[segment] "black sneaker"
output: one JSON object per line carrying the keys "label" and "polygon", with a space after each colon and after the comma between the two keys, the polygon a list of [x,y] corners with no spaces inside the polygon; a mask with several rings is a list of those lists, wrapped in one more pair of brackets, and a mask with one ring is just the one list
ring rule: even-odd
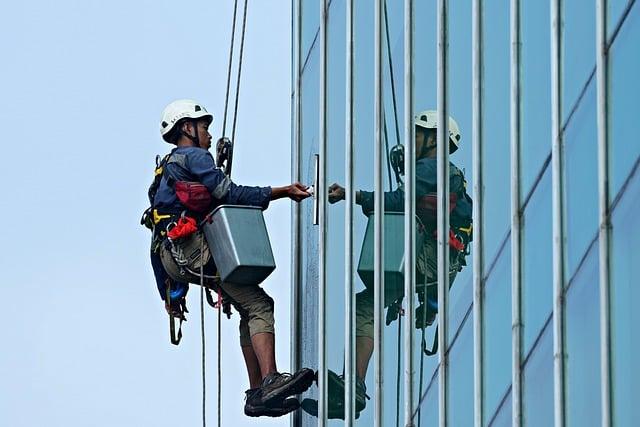
{"label": "black sneaker", "polygon": [[245,415],[252,417],[268,416],[269,417],[280,417],[296,410],[301,406],[296,398],[290,398],[279,401],[275,401],[272,406],[268,406],[263,402],[262,395],[262,391],[259,387],[255,389],[250,389],[246,391],[244,411]]}
{"label": "black sneaker", "polygon": [[[327,419],[338,419],[345,420],[345,409],[343,403],[343,399],[335,400],[330,396],[328,404],[328,410]],[[318,417],[318,401],[315,399],[306,398],[301,402],[300,407],[307,413],[315,417]],[[360,415],[360,411],[356,411],[355,415],[355,419],[358,419]]]}
{"label": "black sneaker", "polygon": [[315,375],[311,369],[304,368],[293,374],[281,373],[274,372],[264,378],[261,385],[262,395],[262,399],[269,407],[273,401],[281,400],[294,395],[299,394],[307,390],[311,385],[314,379]]}
{"label": "black sneaker", "polygon": [[[334,372],[328,369],[327,381],[328,379],[329,408],[332,402],[339,402],[340,405],[344,406],[345,383],[343,375],[338,375]],[[363,380],[356,377],[355,386],[356,384],[355,395],[355,409],[359,414],[366,406],[366,399],[370,399],[366,392],[366,386]]]}

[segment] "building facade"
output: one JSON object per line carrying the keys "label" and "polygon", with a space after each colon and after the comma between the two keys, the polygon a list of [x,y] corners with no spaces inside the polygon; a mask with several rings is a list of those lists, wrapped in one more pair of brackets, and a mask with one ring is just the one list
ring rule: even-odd
{"label": "building facade", "polygon": [[[293,206],[292,360],[295,368],[312,367],[319,370],[319,385],[305,394],[306,408],[292,417],[292,425],[441,426],[559,426],[640,425],[640,407],[636,404],[640,370],[633,360],[640,347],[640,311],[633,309],[640,296],[640,254],[634,241],[640,237],[640,82],[640,4],[634,0],[461,1],[293,0],[292,173],[296,180],[314,186],[314,202]],[[460,148],[449,160],[464,172],[474,205],[473,240],[464,266],[447,289],[449,254],[446,239],[438,239],[438,281],[426,286],[437,291],[438,314],[433,324],[419,330],[414,326],[422,303],[415,266],[422,246],[416,217],[413,116],[424,110],[438,110],[439,119],[451,115],[461,130]],[[352,395],[367,346],[360,337],[364,312],[373,318],[373,355],[364,379],[369,400],[359,412]],[[336,397],[329,370],[347,379],[343,419],[331,419]],[[404,214],[384,215],[382,193],[405,188]],[[374,214],[366,216],[355,198],[358,190],[374,192]],[[396,175],[389,153],[399,146],[404,146],[404,175]],[[448,180],[438,180],[438,212],[448,212]],[[386,308],[383,296],[393,286],[411,295]],[[330,204],[327,195],[333,182],[346,189],[346,200]],[[438,176],[447,176],[448,152],[438,151]],[[437,236],[447,236],[448,215],[438,215]],[[437,354],[428,356],[423,350],[438,342]]]}

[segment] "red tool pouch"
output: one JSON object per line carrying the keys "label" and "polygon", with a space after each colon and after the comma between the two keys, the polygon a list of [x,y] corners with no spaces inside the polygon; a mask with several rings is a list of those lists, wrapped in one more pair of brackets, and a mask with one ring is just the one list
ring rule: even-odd
{"label": "red tool pouch", "polygon": [[185,237],[189,236],[197,231],[197,224],[195,219],[190,217],[180,217],[177,221],[174,227],[171,228],[167,233],[168,238],[175,240]]}
{"label": "red tool pouch", "polygon": [[182,181],[176,181],[175,186],[175,193],[180,202],[188,209],[195,212],[204,212],[209,209],[212,201],[211,195],[206,187],[202,184],[194,182]]}

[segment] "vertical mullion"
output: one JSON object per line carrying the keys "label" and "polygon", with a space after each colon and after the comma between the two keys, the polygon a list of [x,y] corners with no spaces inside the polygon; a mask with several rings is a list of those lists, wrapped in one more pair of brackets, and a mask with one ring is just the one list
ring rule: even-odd
{"label": "vertical mullion", "polygon": [[473,186],[473,216],[474,232],[473,251],[474,255],[473,274],[473,307],[474,321],[473,325],[474,345],[474,427],[483,427],[483,390],[484,386],[483,355],[484,338],[483,333],[483,279],[484,275],[483,212],[483,135],[482,131],[483,115],[483,0],[473,0],[472,9],[472,154]]}
{"label": "vertical mullion", "polygon": [[601,368],[601,407],[602,415],[601,424],[605,427],[611,427],[613,418],[612,412],[611,347],[610,288],[610,238],[611,234],[609,179],[608,107],[608,69],[609,65],[607,43],[607,18],[608,0],[596,0],[596,68],[597,90],[598,156],[599,219],[599,242],[600,300],[600,346]]}
{"label": "vertical mullion", "polygon": [[[300,351],[301,342],[300,338],[301,312],[301,269],[302,265],[301,248],[302,237],[301,232],[301,205],[293,202],[292,207],[293,213],[292,254],[292,282],[291,315],[291,334],[292,338],[291,353],[291,360],[292,372],[295,372],[301,368]],[[292,168],[293,180],[297,182],[301,181],[301,167],[300,163],[301,141],[301,35],[301,0],[292,0],[292,24],[293,32],[292,37],[294,86],[293,103],[293,110],[294,124],[292,150],[293,163]],[[300,416],[297,412],[291,419],[291,426],[294,427],[300,424]]]}
{"label": "vertical mullion", "polygon": [[405,427],[413,427],[413,378],[414,374],[413,365],[413,350],[414,306],[415,284],[415,242],[416,236],[415,213],[415,150],[413,112],[413,0],[405,0],[404,5],[404,124],[405,174],[405,197],[404,201],[405,217],[404,225],[405,231],[404,242],[405,264],[404,291],[406,304],[404,328],[404,397],[405,401],[404,422]]}
{"label": "vertical mullion", "polygon": [[448,0],[438,0],[437,5],[437,108],[437,219],[438,293],[439,335],[438,339],[439,351],[439,426],[444,427],[448,425],[447,415],[448,399],[448,301],[449,279],[449,153],[448,98]]}
{"label": "vertical mullion", "polygon": [[554,418],[556,427],[563,427],[565,423],[565,381],[564,368],[565,354],[564,347],[565,343],[564,318],[565,259],[564,228],[564,204],[563,137],[561,127],[562,110],[561,105],[562,95],[561,91],[562,61],[562,0],[551,0],[551,60],[552,144],[552,189],[553,207],[552,211],[553,225],[553,318],[554,344]]}
{"label": "vertical mullion", "polygon": [[511,42],[510,76],[511,74],[510,115],[511,177],[511,217],[512,287],[512,426],[523,426],[522,407],[523,388],[522,383],[522,331],[523,327],[522,320],[522,222],[521,199],[521,165],[520,161],[521,143],[521,29],[520,0],[511,0],[510,34]]}
{"label": "vertical mullion", "polygon": [[326,296],[326,286],[327,282],[326,273],[326,251],[327,209],[326,170],[327,140],[326,136],[327,126],[326,119],[327,99],[327,16],[328,0],[320,0],[320,45],[320,67],[319,122],[320,126],[319,133],[319,160],[318,199],[319,226],[319,315],[318,338],[319,342],[318,373],[319,398],[318,403],[318,426],[325,426],[327,421],[327,385],[326,381],[327,375],[327,363]]}
{"label": "vertical mullion", "polygon": [[353,0],[346,0],[346,84],[345,109],[346,113],[345,124],[345,175],[346,179],[345,190],[346,205],[345,212],[345,330],[345,426],[352,426],[355,419],[355,380],[354,376],[355,368],[355,318],[354,275],[353,254],[354,250],[353,237],[354,185],[354,171],[353,92],[354,39],[353,28]]}
{"label": "vertical mullion", "polygon": [[384,292],[383,223],[384,214],[383,197],[383,140],[382,133],[383,117],[382,42],[383,20],[383,0],[376,0],[374,15],[374,129],[374,226],[374,345],[375,365],[374,370],[375,392],[375,407],[374,426],[383,426],[383,339]]}

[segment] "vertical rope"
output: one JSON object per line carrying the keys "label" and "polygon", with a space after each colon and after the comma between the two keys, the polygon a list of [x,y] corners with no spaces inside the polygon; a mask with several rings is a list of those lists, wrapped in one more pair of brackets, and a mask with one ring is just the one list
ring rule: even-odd
{"label": "vertical rope", "polygon": [[201,245],[200,252],[201,256],[200,275],[200,300],[201,320],[200,324],[201,328],[202,363],[202,423],[203,427],[206,427],[206,367],[205,328],[204,315],[205,317],[204,306],[204,268],[202,256],[204,249],[204,236],[201,234]]}
{"label": "vertical rope", "polygon": [[222,405],[221,401],[222,387],[222,379],[221,356],[221,319],[222,305],[220,289],[221,284],[220,282],[218,290],[218,313],[217,336],[217,402],[217,426],[221,427],[221,423]]}
{"label": "vertical rope", "polygon": [[237,10],[238,0],[235,0],[234,5],[233,19],[231,35],[230,49],[228,65],[227,80],[225,102],[224,114],[223,119],[223,125],[222,136],[224,137],[226,133],[227,114],[228,108],[228,102],[230,89],[231,77],[232,63],[234,46],[235,32]]}
{"label": "vertical rope", "polygon": [[239,59],[238,72],[236,86],[235,102],[233,123],[232,128],[232,136],[231,140],[235,142],[235,135],[237,119],[237,115],[239,95],[242,67],[244,46],[246,25],[247,12],[248,0],[245,0],[244,4],[243,19],[240,48]]}

